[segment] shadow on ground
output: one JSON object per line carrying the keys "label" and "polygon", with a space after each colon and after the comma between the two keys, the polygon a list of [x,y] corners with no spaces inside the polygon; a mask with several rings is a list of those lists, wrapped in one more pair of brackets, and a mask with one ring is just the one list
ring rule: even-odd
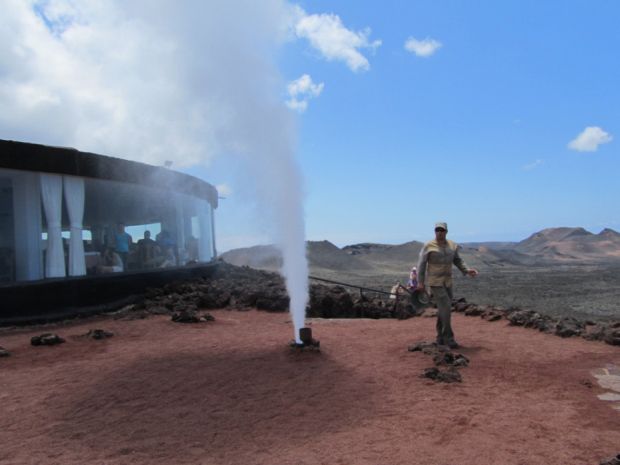
{"label": "shadow on ground", "polygon": [[[193,353],[143,359],[105,374],[60,400],[63,418],[59,418],[52,434],[69,448],[98,450],[97,456],[113,459],[130,454],[143,459],[164,460],[169,456],[179,461],[186,456],[200,456],[204,458],[243,458],[249,453],[263,450],[266,455],[281,447],[310,439],[319,440],[320,436],[349,428],[373,413],[377,391],[363,379],[355,380],[356,374],[339,365],[322,353],[296,353],[286,346],[278,349],[200,355]],[[330,409],[323,409],[321,399],[330,396]],[[351,391],[351,386],[359,386],[359,390]]]}

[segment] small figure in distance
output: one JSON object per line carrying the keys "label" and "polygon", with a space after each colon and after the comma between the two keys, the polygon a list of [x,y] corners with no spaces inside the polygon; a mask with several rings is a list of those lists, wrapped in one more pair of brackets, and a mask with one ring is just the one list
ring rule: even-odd
{"label": "small figure in distance", "polygon": [[459,247],[455,242],[446,239],[448,228],[445,222],[435,223],[435,239],[425,243],[420,252],[418,267],[418,278],[417,291],[424,291],[427,284],[430,288],[438,307],[436,330],[437,328],[437,337],[436,341],[438,345],[447,345],[451,348],[458,348],[459,346],[454,337],[451,325],[451,308],[453,295],[452,282],[452,266],[454,265],[465,275],[472,277],[478,276],[478,271],[468,267],[460,256],[458,251]]}
{"label": "small figure in distance", "polygon": [[416,290],[418,282],[417,266],[413,266],[411,270],[409,275],[409,279],[407,283],[407,289],[411,291],[412,291]]}

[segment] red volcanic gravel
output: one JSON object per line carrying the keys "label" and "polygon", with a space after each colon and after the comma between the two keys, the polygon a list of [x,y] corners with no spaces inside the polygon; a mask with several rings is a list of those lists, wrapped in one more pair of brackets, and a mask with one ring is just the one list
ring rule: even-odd
{"label": "red volcanic gravel", "polygon": [[[0,329],[0,344],[13,355],[0,359],[0,464],[231,464],[279,464],[308,465],[327,464],[480,465],[593,464],[620,451],[620,413],[596,396],[604,391],[589,372],[609,364],[620,365],[620,348],[576,338],[564,339],[500,322],[491,323],[454,314],[454,327],[470,367],[459,368],[463,383],[444,384],[420,377],[425,368],[433,366],[432,358],[420,352],[407,352],[408,345],[433,338],[435,320],[427,317],[404,320],[312,320],[313,336],[321,342],[321,352],[297,352],[288,346],[293,331],[287,313],[213,311],[214,322],[181,325],[162,315],[132,322],[105,318],[27,329]],[[68,341],[60,346],[31,347],[30,338],[45,332],[54,332]],[[115,336],[100,341],[82,336],[95,327],[111,331]]]}

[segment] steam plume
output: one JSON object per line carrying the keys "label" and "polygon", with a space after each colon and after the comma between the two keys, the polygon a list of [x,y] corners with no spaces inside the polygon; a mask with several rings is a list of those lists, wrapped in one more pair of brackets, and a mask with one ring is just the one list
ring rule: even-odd
{"label": "steam plume", "polygon": [[166,160],[172,160],[176,168],[208,163],[213,156],[223,154],[238,157],[254,179],[261,212],[270,218],[276,240],[283,252],[283,269],[291,301],[296,338],[303,323],[307,293],[307,265],[305,254],[301,177],[294,158],[295,140],[294,116],[284,105],[281,97],[286,86],[275,67],[275,55],[290,31],[294,7],[282,0],[224,0],[172,2],[168,0],[92,1],[47,0],[35,1],[8,0],[3,6],[3,27],[0,32],[0,100],[0,131],[8,138],[76,148],[160,165]]}

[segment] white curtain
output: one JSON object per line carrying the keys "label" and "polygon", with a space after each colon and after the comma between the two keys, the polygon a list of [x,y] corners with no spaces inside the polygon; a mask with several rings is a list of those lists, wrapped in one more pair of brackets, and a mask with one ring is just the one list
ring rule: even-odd
{"label": "white curtain", "polygon": [[217,255],[215,236],[214,210],[210,203],[209,204],[210,217],[211,235],[211,242],[212,258],[215,258]]}
{"label": "white curtain", "polygon": [[199,259],[200,262],[209,262],[213,257],[212,253],[211,234],[212,229],[210,222],[211,217],[210,212],[210,204],[205,200],[201,200],[197,202],[197,212],[199,228],[199,233],[200,235],[198,243]]}
{"label": "white curtain", "polygon": [[59,175],[45,174],[41,174],[41,192],[47,224],[48,243],[46,253],[45,277],[62,277],[66,276],[64,254],[62,240],[61,219],[62,197],[62,177]]}
{"label": "white curtain", "polygon": [[82,235],[82,228],[85,198],[84,179],[71,176],[64,176],[64,193],[70,224],[69,260],[68,265],[70,276],[81,276],[86,274],[86,270],[84,250]]}
{"label": "white curtain", "polygon": [[41,240],[42,226],[41,209],[40,178],[38,173],[25,172],[14,175],[13,180],[14,237],[15,241],[16,276],[17,281],[37,280],[43,278],[43,265]]}
{"label": "white curtain", "polygon": [[184,226],[184,204],[186,200],[182,194],[176,194],[175,197],[176,223],[176,238],[177,254],[179,262],[178,265],[184,265],[187,260],[186,242]]}

